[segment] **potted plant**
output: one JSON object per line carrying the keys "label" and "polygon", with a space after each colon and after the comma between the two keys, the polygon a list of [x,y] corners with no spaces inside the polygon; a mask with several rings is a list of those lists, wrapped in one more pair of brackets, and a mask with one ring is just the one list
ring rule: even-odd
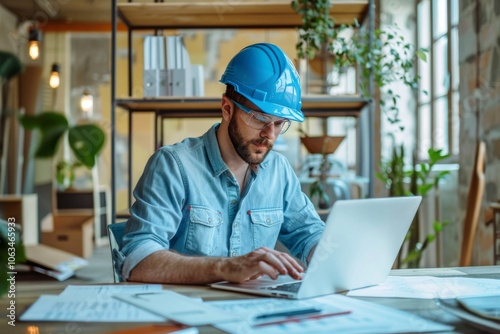
{"label": "potted plant", "polygon": [[64,190],[73,188],[73,184],[75,180],[76,174],[77,169],[84,165],[79,161],[74,162],[65,160],[60,160],[56,165],[56,180],[59,188]]}
{"label": "potted plant", "polygon": [[303,135],[300,139],[302,144],[305,146],[309,153],[314,154],[322,154],[324,155],[329,154],[333,154],[346,136],[314,136]]}
{"label": "potted plant", "polygon": [[[382,162],[380,167],[381,171],[375,174],[384,184],[389,193],[389,196],[411,196],[418,195],[424,197],[434,188],[438,185],[440,181],[449,174],[449,171],[442,171],[434,176],[431,176],[432,171],[435,164],[444,159],[448,158],[449,154],[443,154],[442,150],[438,150],[431,148],[428,151],[428,162],[418,163],[412,162],[410,167],[405,166],[405,153],[404,146],[394,147],[391,159]],[[418,268],[424,251],[448,223],[447,221],[434,221],[432,226],[434,233],[430,233],[422,238],[420,227],[420,215],[417,213],[409,229],[404,247],[406,247],[406,253],[403,258],[403,252],[400,251],[397,262],[399,267]]]}
{"label": "potted plant", "polygon": [[405,42],[396,25],[384,29],[374,29],[372,42],[368,30],[363,28],[357,21],[350,25],[335,26],[333,18],[329,14],[330,0],[309,1],[305,0],[292,0],[292,8],[302,16],[302,26],[299,32],[299,39],[296,45],[298,57],[312,59],[319,53],[326,53],[333,59],[333,69],[340,73],[347,67],[357,67],[359,71],[359,83],[362,96],[369,97],[369,84],[372,80],[379,89],[382,95],[380,101],[381,110],[385,113],[389,122],[394,123],[400,123],[398,103],[400,96],[394,91],[387,87],[391,84],[400,82],[413,90],[417,89],[419,76],[414,74],[414,63],[417,58],[426,61],[426,49],[416,49],[410,44]]}
{"label": "potted plant", "polygon": [[316,179],[311,184],[309,190],[309,198],[313,201],[317,196],[318,200],[317,205],[319,209],[328,209],[332,205],[331,200],[325,189],[327,186],[327,179],[331,167],[331,163],[328,159],[328,155],[333,154],[346,136],[309,136],[302,128],[298,128],[299,133],[301,133],[301,142],[311,154],[321,154],[322,158],[319,168],[318,173],[314,174],[314,168],[310,168],[309,173],[309,177]]}
{"label": "potted plant", "polygon": [[322,154],[322,158],[319,170],[319,175],[315,176],[317,179],[310,185],[309,194],[309,198],[313,201],[318,196],[318,201],[317,205],[319,209],[325,210],[330,208],[331,204],[331,200],[325,189],[327,185],[328,172],[330,168],[330,164],[327,158],[327,153]]}

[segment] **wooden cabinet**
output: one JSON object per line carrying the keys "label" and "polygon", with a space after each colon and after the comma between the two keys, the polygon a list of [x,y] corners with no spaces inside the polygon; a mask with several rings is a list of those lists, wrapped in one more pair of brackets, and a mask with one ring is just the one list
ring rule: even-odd
{"label": "wooden cabinet", "polygon": [[[129,204],[131,203],[132,175],[131,165],[132,159],[132,114],[148,112],[155,114],[155,146],[163,145],[163,121],[168,118],[209,117],[220,117],[220,98],[165,97],[144,99],[132,97],[133,80],[131,76],[133,55],[132,48],[132,35],[135,30],[154,29],[172,29],[205,28],[209,29],[234,28],[286,28],[295,29],[301,25],[301,17],[291,8],[291,1],[235,1],[213,2],[189,2],[119,3],[113,0],[112,65],[112,114],[116,113],[115,108],[119,107],[127,111],[129,116],[128,171]],[[359,116],[364,107],[371,108],[370,99],[354,96],[337,96],[319,95],[319,96],[303,96],[303,111],[306,117]],[[115,94],[116,84],[116,24],[118,17],[128,28],[128,62],[129,66],[128,85],[128,98],[117,99]],[[356,18],[361,23],[370,13],[370,8],[373,0],[335,1],[329,12],[335,19],[336,24],[352,24]],[[116,213],[114,175],[112,177],[112,210]],[[115,172],[114,137],[111,141],[112,146],[111,169]],[[112,117],[112,136],[114,136],[115,117]],[[366,138],[370,138],[371,126],[364,126],[368,131]]]}
{"label": "wooden cabinet", "polygon": [[27,194],[23,195],[4,195],[0,196],[0,218],[6,221],[18,224],[22,227],[22,240],[25,245],[34,245],[39,243],[40,233],[40,229],[38,221],[38,199],[37,194]]}

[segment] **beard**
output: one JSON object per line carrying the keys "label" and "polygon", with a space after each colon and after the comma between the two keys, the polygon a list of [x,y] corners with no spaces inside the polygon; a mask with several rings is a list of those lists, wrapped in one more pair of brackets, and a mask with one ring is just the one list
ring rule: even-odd
{"label": "beard", "polygon": [[[251,140],[246,141],[243,137],[241,133],[237,122],[236,121],[236,114],[233,114],[228,126],[228,133],[231,141],[237,153],[243,161],[251,165],[257,165],[261,163],[265,158],[271,150],[273,146],[272,142],[265,138],[262,138]],[[253,156],[249,146],[252,144],[260,146],[264,145],[267,147],[264,150],[260,149],[255,152],[258,156]],[[265,153],[262,155],[260,154]]]}

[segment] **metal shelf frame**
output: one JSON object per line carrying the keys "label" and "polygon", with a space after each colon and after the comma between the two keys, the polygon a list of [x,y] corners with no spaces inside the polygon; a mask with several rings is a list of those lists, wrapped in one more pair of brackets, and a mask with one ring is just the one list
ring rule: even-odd
{"label": "metal shelf frame", "polygon": [[[147,3],[134,3],[130,0],[126,3],[117,4],[117,0],[112,0],[111,73],[111,199],[112,224],[119,218],[127,217],[116,213],[116,107],[122,108],[128,112],[128,205],[132,204],[132,126],[134,113],[155,113],[155,126],[154,130],[155,148],[163,144],[164,120],[170,118],[187,118],[220,117],[220,98],[197,98],[183,97],[139,98],[132,97],[133,78],[132,73],[132,39],[134,30],[221,28],[232,29],[244,28],[248,29],[269,28],[295,28],[301,25],[301,17],[293,11],[289,2],[280,1],[272,2],[236,2],[227,1],[218,3],[190,2],[165,3],[161,2]],[[373,197],[374,165],[374,134],[373,99],[353,96],[307,96],[303,97],[303,111],[306,117],[322,117],[349,116],[358,118],[364,108],[368,114],[366,128],[368,132],[368,146],[369,196]],[[335,18],[337,24],[352,23],[355,17],[360,22],[368,19],[370,43],[373,43],[374,19],[374,0],[365,0],[349,1],[336,1],[329,11]],[[128,98],[116,99],[116,72],[117,28],[118,18],[127,25],[128,57]],[[221,5],[231,9],[221,15]],[[370,96],[373,96],[373,83],[369,88]],[[262,18],[267,15],[275,18],[268,20]]]}

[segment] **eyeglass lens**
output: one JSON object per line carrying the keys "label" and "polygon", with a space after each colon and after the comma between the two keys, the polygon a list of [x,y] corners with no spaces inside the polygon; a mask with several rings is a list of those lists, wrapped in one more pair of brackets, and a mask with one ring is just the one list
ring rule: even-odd
{"label": "eyeglass lens", "polygon": [[270,117],[260,112],[254,111],[240,104],[235,101],[233,101],[238,108],[245,112],[245,115],[241,114],[242,118],[248,126],[252,128],[257,130],[261,130],[272,125],[274,130],[275,134],[282,134],[286,132],[290,126],[290,121],[286,119],[282,119],[274,120]]}

